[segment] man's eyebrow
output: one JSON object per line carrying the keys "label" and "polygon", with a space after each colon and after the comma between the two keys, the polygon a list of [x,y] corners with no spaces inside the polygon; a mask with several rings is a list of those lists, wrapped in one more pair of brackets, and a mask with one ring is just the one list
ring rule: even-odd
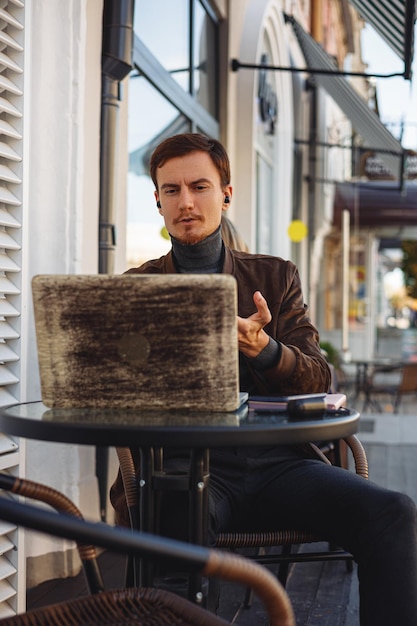
{"label": "man's eyebrow", "polygon": [[166,188],[179,187],[179,185],[175,183],[165,183],[161,185],[161,190]]}
{"label": "man's eyebrow", "polygon": [[[203,183],[213,184],[212,183],[212,181],[208,178],[202,177],[189,183],[190,186],[197,185]],[[170,183],[168,182],[161,185],[161,190],[168,188],[178,188],[180,185],[176,183]]]}
{"label": "man's eyebrow", "polygon": [[191,185],[194,185],[203,183],[207,183],[212,184],[212,181],[208,178],[203,177],[201,178],[191,182]]}

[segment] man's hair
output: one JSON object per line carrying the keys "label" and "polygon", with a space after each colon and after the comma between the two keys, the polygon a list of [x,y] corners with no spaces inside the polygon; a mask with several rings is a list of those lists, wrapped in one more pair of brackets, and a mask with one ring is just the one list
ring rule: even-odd
{"label": "man's hair", "polygon": [[249,248],[241,236],[236,227],[230,219],[223,213],[221,219],[221,233],[224,244],[229,248],[234,250],[241,251],[249,252]]}
{"label": "man's hair", "polygon": [[162,166],[170,159],[187,155],[193,152],[199,151],[206,152],[210,157],[219,173],[222,187],[227,187],[230,183],[230,165],[228,156],[226,151],[222,144],[217,140],[198,133],[185,133],[169,137],[156,147],[150,159],[150,174],[156,189],[158,189],[157,180],[157,169]]}

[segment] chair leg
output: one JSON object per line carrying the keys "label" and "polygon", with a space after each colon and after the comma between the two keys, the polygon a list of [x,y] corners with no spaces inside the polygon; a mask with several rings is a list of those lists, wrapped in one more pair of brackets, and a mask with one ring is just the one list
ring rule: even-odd
{"label": "chair leg", "polygon": [[253,599],[253,590],[251,587],[247,587],[245,594],[244,603],[244,608],[246,609],[250,609],[252,605]]}
{"label": "chair leg", "polygon": [[[281,562],[278,566],[277,578],[283,587],[285,588],[288,576],[290,566],[290,562]],[[247,588],[245,595],[244,603],[244,607],[248,609],[251,607],[253,600],[253,591],[251,588]],[[282,546],[281,550],[283,555],[287,555],[291,554],[292,546],[291,544]],[[265,548],[260,547],[257,555],[261,555],[265,554]]]}
{"label": "chair leg", "polygon": [[98,483],[99,493],[100,515],[101,521],[105,522],[107,514],[107,503],[108,481],[109,453],[109,449],[106,447],[97,446],[95,451],[96,455],[95,459],[96,465],[96,475]]}
{"label": "chair leg", "polygon": [[126,563],[125,576],[125,587],[130,588],[137,586],[137,582],[135,572],[135,564],[133,555],[128,555]]}
{"label": "chair leg", "polygon": [[[244,603],[244,608],[247,609],[251,608],[253,600],[253,589],[249,586],[246,590],[245,594]],[[261,547],[258,548],[257,555],[261,556],[265,555],[265,548],[261,546]]]}
{"label": "chair leg", "polygon": [[[279,564],[277,577],[282,586],[285,588],[286,586],[288,575],[290,564],[287,560]],[[282,555],[291,555],[292,546],[291,544],[282,546]]]}
{"label": "chair leg", "polygon": [[[349,557],[348,556],[345,560],[347,573],[351,573],[353,570],[353,558]],[[329,542],[328,547],[329,551],[334,551],[342,549],[338,546]]]}

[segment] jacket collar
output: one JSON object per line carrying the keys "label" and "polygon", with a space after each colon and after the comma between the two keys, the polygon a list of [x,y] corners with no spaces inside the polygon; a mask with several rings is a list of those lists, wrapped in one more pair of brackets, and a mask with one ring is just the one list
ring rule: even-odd
{"label": "jacket collar", "polygon": [[[228,274],[232,274],[234,266],[233,256],[229,248],[225,247],[225,255],[222,273]],[[164,257],[163,269],[164,273],[178,273],[174,264],[172,250],[170,250]]]}

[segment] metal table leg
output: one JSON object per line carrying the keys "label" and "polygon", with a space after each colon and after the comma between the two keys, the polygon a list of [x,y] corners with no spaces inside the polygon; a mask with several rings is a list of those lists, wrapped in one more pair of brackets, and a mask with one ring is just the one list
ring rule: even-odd
{"label": "metal table leg", "polygon": [[[208,492],[209,470],[209,450],[201,448],[191,450],[190,461],[190,485],[189,530],[190,542],[199,545],[207,545],[208,539]],[[190,600],[205,605],[207,600],[206,593],[203,592],[201,576],[194,574],[190,576],[188,596]]]}
{"label": "metal table leg", "polygon": [[[169,473],[164,471],[163,462],[163,452],[161,448],[140,448],[139,512],[139,529],[154,534],[159,534],[159,492],[165,490],[181,491],[185,490],[189,492],[189,541],[194,544],[201,545],[208,545],[208,492],[209,470],[209,450],[202,448],[191,450],[188,474]],[[152,563],[143,559],[136,559],[134,565],[136,585],[149,586],[153,584],[154,574]],[[207,598],[202,589],[202,581],[200,576],[194,573],[189,576],[188,596],[190,600],[205,605]]]}
{"label": "metal table leg", "polygon": [[[154,533],[154,498],[152,482],[154,471],[154,452],[153,448],[140,448],[140,455],[139,505],[139,522],[141,531]],[[151,586],[153,581],[153,572],[152,564],[147,559],[141,559],[135,561],[135,568],[139,586]]]}

